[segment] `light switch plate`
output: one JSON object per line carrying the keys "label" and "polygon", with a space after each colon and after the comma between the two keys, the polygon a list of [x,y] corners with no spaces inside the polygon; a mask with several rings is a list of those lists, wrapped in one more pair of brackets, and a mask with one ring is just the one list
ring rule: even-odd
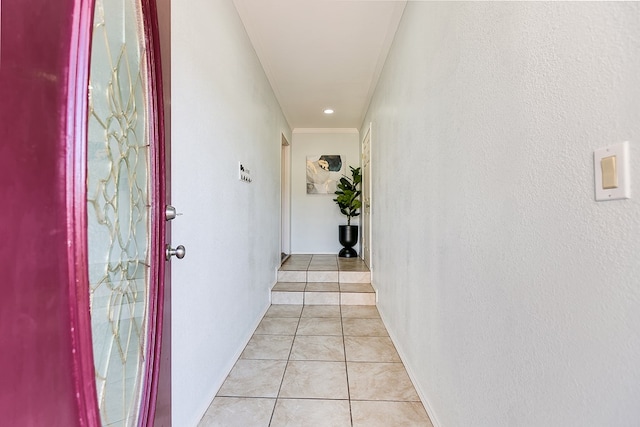
{"label": "light switch plate", "polygon": [[[595,195],[596,201],[600,201],[626,199],[630,198],[630,184],[629,161],[629,145],[627,141],[625,142],[601,148],[594,152],[594,173]],[[602,159],[612,156],[615,156],[615,163],[617,174],[617,188],[611,188],[607,189],[603,188],[602,163]]]}

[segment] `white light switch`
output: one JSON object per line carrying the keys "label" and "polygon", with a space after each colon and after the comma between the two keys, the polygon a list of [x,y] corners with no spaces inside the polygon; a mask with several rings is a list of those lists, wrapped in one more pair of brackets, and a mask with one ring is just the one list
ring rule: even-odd
{"label": "white light switch", "polygon": [[618,188],[618,182],[616,162],[616,155],[612,156],[606,157],[601,160],[602,182],[602,189],[611,189]]}
{"label": "white light switch", "polygon": [[629,149],[627,141],[619,144],[613,145],[599,149],[594,152],[594,165],[595,193],[596,201],[625,199],[630,198]]}

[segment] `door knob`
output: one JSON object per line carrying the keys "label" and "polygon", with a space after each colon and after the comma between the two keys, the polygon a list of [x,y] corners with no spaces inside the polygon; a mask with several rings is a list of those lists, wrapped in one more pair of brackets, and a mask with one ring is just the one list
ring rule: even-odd
{"label": "door knob", "polygon": [[176,256],[179,260],[180,259],[184,258],[186,254],[186,250],[184,246],[182,245],[177,246],[174,250],[171,246],[167,244],[165,253],[166,259],[166,260],[170,260],[172,256]]}

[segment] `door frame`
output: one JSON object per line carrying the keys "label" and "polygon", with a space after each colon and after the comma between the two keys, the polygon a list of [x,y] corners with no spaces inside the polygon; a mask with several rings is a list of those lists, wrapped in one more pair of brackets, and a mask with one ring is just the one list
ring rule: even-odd
{"label": "door frame", "polygon": [[[156,40],[160,48],[160,54],[156,68],[162,71],[158,75],[161,79],[159,84],[162,103],[159,109],[162,113],[159,122],[164,142],[160,141],[163,151],[164,161],[160,164],[164,166],[160,173],[164,173],[164,205],[172,205],[171,192],[171,0],[155,0],[155,22],[157,23]],[[159,357],[156,371],[158,376],[156,381],[157,387],[150,401],[155,405],[150,407],[149,414],[150,424],[159,427],[170,427],[172,419],[171,396],[171,272],[171,262],[164,262],[164,285],[161,284],[158,299],[161,320],[159,333],[161,340],[158,349]],[[164,235],[166,243],[171,241],[171,222],[167,222]]]}
{"label": "door frame", "polygon": [[[370,122],[361,144],[362,150],[361,154],[362,160],[362,184],[363,188],[362,201],[363,206],[362,223],[362,249],[361,251],[362,259],[365,260],[370,270],[372,262],[371,258],[372,248],[371,211],[372,178],[371,147],[371,139],[372,123]],[[367,172],[364,167],[364,163],[365,155],[368,156],[369,167]],[[365,142],[368,138],[367,148],[369,153],[365,153]],[[366,237],[367,249],[365,252],[365,238]],[[364,214],[365,209],[368,213],[368,216]],[[366,205],[368,202],[368,208]]]}
{"label": "door frame", "polygon": [[[148,104],[149,110],[149,140],[156,140],[157,144],[150,146],[150,169],[158,179],[151,181],[150,196],[157,201],[151,210],[151,242],[150,259],[156,259],[158,269],[151,268],[150,291],[150,306],[147,356],[148,366],[143,386],[143,397],[141,403],[139,425],[154,425],[157,404],[158,390],[161,371],[163,375],[162,383],[166,385],[171,380],[164,378],[168,368],[165,363],[161,365],[161,357],[165,351],[165,357],[170,357],[169,349],[163,350],[163,340],[170,331],[164,331],[165,324],[164,320],[166,305],[170,300],[165,300],[165,292],[170,286],[170,275],[166,273],[168,263],[165,257],[165,248],[168,242],[167,233],[170,228],[170,222],[166,220],[165,211],[167,204],[167,172],[166,154],[168,142],[165,138],[163,83],[163,70],[161,60],[160,38],[156,0],[140,0],[142,8],[147,50],[147,77],[151,87]],[[170,399],[170,394],[163,391],[163,397]]]}
{"label": "door frame", "polygon": [[[165,218],[165,209],[167,197],[166,178],[167,174],[164,120],[163,83],[158,20],[156,0],[139,0],[141,8],[146,50],[146,71],[150,89],[147,100],[148,134],[149,141],[157,141],[149,146],[149,173],[152,177],[148,194],[153,202],[150,208],[150,252],[151,268],[149,274],[149,306],[146,356],[147,364],[142,383],[142,396],[139,410],[138,425],[153,425],[156,411],[163,341],[164,330],[165,296],[165,285],[171,285],[166,273],[165,248],[167,241],[166,230],[170,228]],[[96,402],[88,407],[89,417],[97,420],[95,426],[100,424],[100,415],[96,399],[95,378],[88,295],[89,283],[87,267],[88,240],[87,235],[87,190],[86,186],[87,162],[87,117],[88,90],[94,9],[96,1],[83,2],[89,6],[89,19],[81,23],[83,30],[80,41],[85,51],[78,53],[78,73],[83,73],[81,78],[75,79],[75,91],[77,97],[69,114],[74,114],[78,123],[82,123],[82,130],[75,134],[71,142],[80,155],[73,159],[73,167],[82,169],[82,174],[73,174],[75,194],[74,224],[79,227],[73,247],[76,251],[76,268],[80,270],[76,281],[78,292],[87,294],[86,301],[78,300],[78,310],[88,314],[87,326],[82,328],[83,339],[78,352],[84,366],[89,365],[82,373],[82,381],[86,384],[91,383],[91,396],[87,394],[84,398]],[[167,371],[166,362],[163,366],[163,380]],[[164,398],[170,398],[170,394],[164,393]]]}
{"label": "door frame", "polygon": [[[284,134],[281,134],[281,226],[280,253],[290,255],[291,251],[291,193],[290,189],[291,175],[290,161],[291,153],[291,146]],[[281,257],[281,263],[286,259]]]}
{"label": "door frame", "polygon": [[95,381],[95,371],[91,325],[88,271],[87,214],[87,158],[88,92],[93,23],[95,0],[74,0],[74,14],[71,29],[71,44],[69,48],[69,74],[67,82],[67,128],[66,185],[68,224],[69,253],[67,259],[71,265],[69,269],[69,288],[70,296],[69,307],[71,316],[70,327],[75,345],[72,351],[75,367],[74,373],[79,411],[78,417],[79,425],[100,426],[100,418]]}

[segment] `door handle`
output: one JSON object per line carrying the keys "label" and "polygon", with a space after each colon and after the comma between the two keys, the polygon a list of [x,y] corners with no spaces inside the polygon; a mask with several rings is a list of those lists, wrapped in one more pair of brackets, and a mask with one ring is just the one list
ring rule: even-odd
{"label": "door handle", "polygon": [[166,247],[165,254],[166,260],[168,261],[170,260],[172,256],[176,256],[176,258],[180,259],[184,258],[186,254],[186,250],[184,246],[182,245],[177,246],[175,249],[171,248],[171,245],[168,244]]}

